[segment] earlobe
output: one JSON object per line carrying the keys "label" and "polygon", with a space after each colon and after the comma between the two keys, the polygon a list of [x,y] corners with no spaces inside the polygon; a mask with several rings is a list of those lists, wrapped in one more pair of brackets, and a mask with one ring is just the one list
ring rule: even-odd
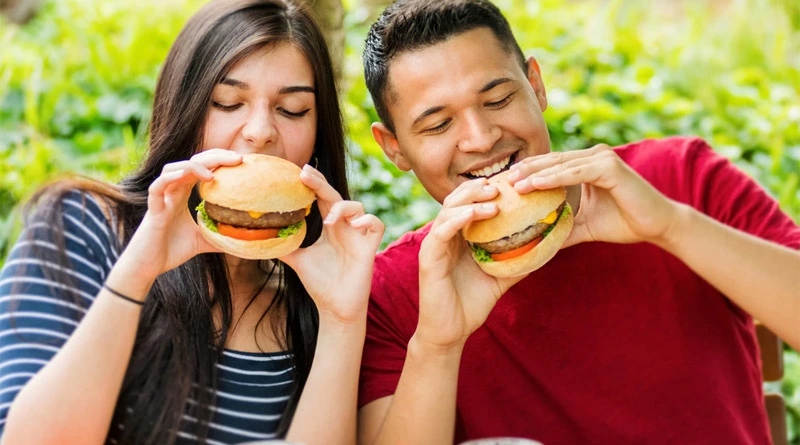
{"label": "earlobe", "polygon": [[546,111],[548,104],[546,94],[546,90],[541,75],[541,69],[536,59],[532,56],[527,59],[527,74],[528,80],[534,91],[539,103],[541,111]]}
{"label": "earlobe", "polygon": [[411,167],[400,150],[399,147],[399,143],[395,135],[383,123],[377,122],[372,124],[371,128],[373,137],[386,155],[399,170],[406,171],[410,171]]}

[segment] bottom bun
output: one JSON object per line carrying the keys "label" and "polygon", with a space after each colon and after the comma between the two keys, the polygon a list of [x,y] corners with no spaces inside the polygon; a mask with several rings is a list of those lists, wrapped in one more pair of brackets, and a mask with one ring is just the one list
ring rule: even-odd
{"label": "bottom bun", "polygon": [[522,255],[507,260],[488,262],[480,262],[476,261],[480,268],[489,275],[500,278],[516,277],[529,274],[541,267],[553,258],[571,233],[574,222],[573,212],[569,212],[569,214],[562,218],[548,235],[536,247]]}
{"label": "bottom bun", "polygon": [[284,238],[274,238],[263,240],[246,241],[225,236],[211,230],[203,223],[198,224],[202,234],[205,239],[214,246],[224,252],[243,259],[270,259],[282,257],[292,252],[300,247],[306,235],[306,224],[305,222],[296,233]]}

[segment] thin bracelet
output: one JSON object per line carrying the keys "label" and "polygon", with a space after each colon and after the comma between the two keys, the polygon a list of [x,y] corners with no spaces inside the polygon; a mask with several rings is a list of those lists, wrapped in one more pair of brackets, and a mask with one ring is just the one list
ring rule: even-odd
{"label": "thin bracelet", "polygon": [[140,301],[127,296],[111,288],[105,283],[103,285],[104,288],[114,295],[120,298],[128,301],[140,306],[143,306],[144,302],[145,301]]}

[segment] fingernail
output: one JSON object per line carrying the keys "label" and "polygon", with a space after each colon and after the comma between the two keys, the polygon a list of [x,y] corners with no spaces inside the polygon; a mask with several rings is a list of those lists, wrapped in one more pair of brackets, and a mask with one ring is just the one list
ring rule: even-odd
{"label": "fingernail", "polygon": [[546,179],[541,177],[531,177],[530,180],[531,185],[536,186],[540,186],[545,184],[546,183]]}
{"label": "fingernail", "polygon": [[491,185],[487,185],[483,187],[483,190],[486,192],[494,192],[495,190],[495,186]]}
{"label": "fingernail", "polygon": [[513,181],[519,178],[520,177],[520,173],[518,170],[513,168],[517,166],[515,165],[513,166],[512,167],[512,172],[513,173],[509,174],[508,179],[509,181]]}
{"label": "fingernail", "polygon": [[495,209],[496,205],[495,203],[485,203],[481,205],[481,209],[483,210],[490,211]]}

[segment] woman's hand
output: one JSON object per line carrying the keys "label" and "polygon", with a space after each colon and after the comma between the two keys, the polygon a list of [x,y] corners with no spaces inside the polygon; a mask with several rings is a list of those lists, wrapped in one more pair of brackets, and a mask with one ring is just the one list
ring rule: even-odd
{"label": "woman's hand", "polygon": [[241,162],[242,156],[232,151],[221,149],[212,149],[196,154],[191,159],[165,165],[160,176],[149,187],[147,212],[123,254],[128,258],[132,255],[138,259],[140,277],[147,279],[151,279],[182,264],[198,254],[219,251],[203,238],[195,221],[194,213],[188,209],[188,200],[192,190],[197,181],[208,181],[214,178],[212,170],[220,166],[236,165]]}
{"label": "woman's hand", "polygon": [[364,320],[370,291],[374,259],[384,232],[384,225],[376,216],[366,213],[361,203],[353,201],[344,201],[339,193],[329,184],[320,172],[306,165],[300,175],[302,182],[317,194],[317,204],[323,219],[323,229],[320,239],[311,246],[299,249],[280,259],[296,271],[318,308],[321,320],[327,317],[344,324],[354,323]]}
{"label": "woman's hand", "polygon": [[551,153],[525,159],[511,167],[517,172],[509,178],[519,193],[526,193],[536,189],[545,189],[563,186],[581,185],[581,195],[580,210],[575,218],[575,227],[563,247],[589,241],[600,241],[618,243],[652,242],[659,245],[666,240],[679,217],[679,205],[659,192],[632,169],[607,145],[599,145],[589,149],[569,152]]}

